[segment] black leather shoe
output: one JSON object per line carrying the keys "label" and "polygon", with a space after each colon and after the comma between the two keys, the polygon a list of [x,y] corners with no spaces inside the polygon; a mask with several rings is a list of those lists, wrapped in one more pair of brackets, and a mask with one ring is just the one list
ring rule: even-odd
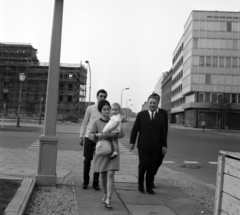
{"label": "black leather shoe", "polygon": [[152,188],[148,188],[147,191],[149,194],[155,194],[155,193]]}
{"label": "black leather shoe", "polygon": [[140,186],[139,184],[138,189],[142,194],[144,191],[144,187],[141,185]]}
{"label": "black leather shoe", "polygon": [[82,187],[82,189],[87,189],[88,185],[87,184],[83,184]]}
{"label": "black leather shoe", "polygon": [[154,189],[156,188],[156,187],[154,183],[152,185],[153,190]]}
{"label": "black leather shoe", "polygon": [[93,184],[93,188],[96,190],[100,190],[100,189],[99,185],[95,184]]}

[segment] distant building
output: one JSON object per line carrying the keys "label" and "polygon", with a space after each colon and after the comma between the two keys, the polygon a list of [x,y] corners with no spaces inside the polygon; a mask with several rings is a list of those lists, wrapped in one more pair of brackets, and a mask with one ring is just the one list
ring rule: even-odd
{"label": "distant building", "polygon": [[[171,122],[193,127],[200,127],[203,120],[206,122],[206,127],[216,127],[217,123],[221,120],[223,126],[227,126],[234,129],[240,129],[240,38],[240,12],[208,11],[192,11],[184,27],[184,32],[173,53],[171,81]],[[212,104],[218,102],[218,98],[226,98],[232,105],[232,112],[224,113],[223,117],[221,111],[212,108]],[[163,88],[169,81],[169,75],[163,79]],[[163,108],[166,108],[163,103]]]}
{"label": "distant building", "polygon": [[[154,93],[157,93],[160,97],[161,100],[162,96],[162,82],[164,78],[167,74],[167,72],[166,72],[162,73],[162,74],[158,80],[154,88]],[[160,109],[161,107],[161,103],[162,105],[161,101],[158,106]]]}
{"label": "distant building", "polygon": [[[19,73],[25,73],[26,79],[22,85],[21,107],[20,114],[31,115],[36,114],[34,115],[40,114],[40,107],[42,104],[42,112],[44,112],[46,95],[47,90],[48,70],[49,70],[48,63],[41,63],[37,58],[37,50],[30,44],[6,43],[0,43],[0,105],[1,113],[5,108],[5,113],[9,115],[16,115],[19,101],[20,86]],[[65,114],[75,114],[80,116],[85,113],[85,107],[87,70],[83,65],[65,64],[61,64],[60,67],[59,88],[58,99],[58,114],[62,115]]]}
{"label": "distant building", "polygon": [[148,108],[148,102],[144,102],[143,106],[142,104],[142,109],[140,110],[147,110]]}
{"label": "distant building", "polygon": [[167,111],[168,115],[168,119],[170,123],[174,123],[171,119],[171,105],[172,89],[171,91],[172,83],[172,69],[170,69],[170,71],[165,73],[165,75],[161,84],[162,88],[162,96],[160,102],[161,104],[161,108]]}

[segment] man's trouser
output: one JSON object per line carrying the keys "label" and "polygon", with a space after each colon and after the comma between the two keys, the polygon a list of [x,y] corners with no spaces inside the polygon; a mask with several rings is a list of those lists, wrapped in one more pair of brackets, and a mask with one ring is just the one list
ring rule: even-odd
{"label": "man's trouser", "polygon": [[[84,184],[87,185],[89,184],[90,177],[89,176],[91,166],[91,162],[93,158],[94,153],[95,151],[96,143],[88,138],[85,137],[84,150],[84,159],[85,157],[84,164],[84,169],[83,174]],[[99,175],[101,174],[94,172],[93,177],[93,184],[98,185],[99,185]]]}
{"label": "man's trouser", "polygon": [[153,182],[154,178],[155,165],[158,154],[157,152],[150,150],[148,150],[138,149],[139,160],[139,164],[138,169],[139,169],[138,178],[138,182],[140,186],[143,186],[144,184],[144,177],[146,173],[146,185],[147,189],[152,187]]}

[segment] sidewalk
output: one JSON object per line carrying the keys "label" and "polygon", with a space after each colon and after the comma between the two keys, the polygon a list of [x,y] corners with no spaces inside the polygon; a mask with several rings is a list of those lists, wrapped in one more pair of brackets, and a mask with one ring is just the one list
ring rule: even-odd
{"label": "sidewalk", "polygon": [[[201,214],[210,215],[214,214],[209,208],[213,207],[213,196],[212,191],[203,189],[204,185],[200,188],[192,184],[180,173],[175,172],[163,165],[158,173],[156,177],[156,183],[155,195],[151,195],[145,192],[143,194],[138,191],[137,179],[138,163],[138,157],[126,149],[122,148],[120,156],[120,171],[116,172],[114,193],[112,199],[113,210],[107,210],[101,202],[103,194],[102,189],[96,192],[89,183],[88,189],[84,190],[81,188],[82,182],[83,160],[83,153],[74,151],[58,151],[57,172],[57,176],[74,182],[73,186],[76,200],[75,205],[78,212],[74,214],[89,215],[111,215],[127,215],[129,214],[136,215],[195,215]],[[34,177],[37,171],[38,155],[38,150],[0,148],[0,176],[15,176]],[[57,132],[78,133],[79,129],[75,125],[69,124],[57,126]],[[51,214],[73,214],[63,211],[54,213],[53,208]],[[194,196],[198,196],[197,202]],[[37,214],[48,214],[42,212]],[[67,197],[65,197],[67,202]],[[208,208],[206,207],[208,203]]]}

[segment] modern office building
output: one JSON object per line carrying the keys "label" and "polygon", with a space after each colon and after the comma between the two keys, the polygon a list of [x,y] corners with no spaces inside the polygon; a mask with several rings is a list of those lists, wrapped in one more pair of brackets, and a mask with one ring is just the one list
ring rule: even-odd
{"label": "modern office building", "polygon": [[[206,122],[206,127],[226,126],[230,128],[240,129],[240,12],[208,11],[192,11],[184,27],[184,32],[173,53],[172,68],[172,84],[171,89],[172,93],[171,100],[171,111],[172,121],[187,126],[196,127],[200,127],[203,120]],[[221,108],[217,109],[213,104],[218,104],[222,101],[228,101],[231,110],[227,111]]]}
{"label": "modern office building", "polygon": [[[167,74],[167,72],[166,72],[162,73],[162,74],[158,80],[154,88],[154,93],[157,93],[160,97],[161,99],[162,97],[162,82],[164,78]],[[161,107],[161,103],[162,105],[161,101],[158,106],[160,109]]]}
{"label": "modern office building", "polygon": [[161,101],[161,108],[167,111],[168,117],[168,121],[174,123],[172,119],[171,118],[171,106],[172,88],[172,69],[170,69],[170,71],[165,73],[165,76],[164,74],[163,79],[161,85],[162,90]]}
{"label": "modern office building", "polygon": [[[48,71],[48,63],[41,63],[37,58],[37,50],[30,44],[8,43],[0,43],[0,110],[6,115],[11,115],[16,116],[17,114],[20,94],[21,89],[21,105],[20,114],[29,115],[36,115],[40,114],[40,109],[42,113],[44,113],[45,101],[47,89]],[[80,116],[85,113],[86,83],[87,70],[83,65],[71,64],[60,64],[59,90],[58,101],[58,115],[73,114]],[[24,73],[26,77],[25,81],[22,84],[22,89],[20,88],[21,84],[19,78],[19,73]]]}

